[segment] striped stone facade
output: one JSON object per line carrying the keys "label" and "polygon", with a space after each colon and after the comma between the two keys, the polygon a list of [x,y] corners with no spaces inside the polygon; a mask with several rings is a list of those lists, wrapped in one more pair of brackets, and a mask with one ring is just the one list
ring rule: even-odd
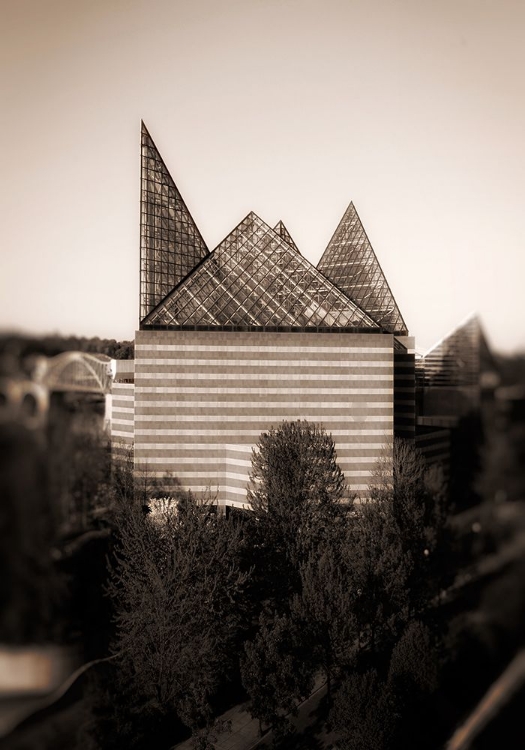
{"label": "striped stone facade", "polygon": [[135,397],[134,374],[135,360],[113,360],[115,371],[110,395],[109,415],[113,448],[114,453],[118,453],[121,449],[128,450],[133,446],[134,441]]}
{"label": "striped stone facade", "polygon": [[209,493],[224,505],[244,505],[252,450],[261,433],[285,420],[305,419],[322,425],[333,436],[339,461],[351,492],[365,494],[374,466],[393,438],[394,342],[391,333],[239,330],[146,330],[137,331],[135,344],[134,433],[128,433],[126,424],[130,391],[117,389],[119,408],[114,407],[123,434],[135,434],[135,469],[160,478],[171,474],[171,481],[197,493]]}

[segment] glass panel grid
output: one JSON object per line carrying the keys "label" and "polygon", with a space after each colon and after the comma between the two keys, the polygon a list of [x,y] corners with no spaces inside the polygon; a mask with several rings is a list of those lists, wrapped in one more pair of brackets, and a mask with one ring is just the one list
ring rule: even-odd
{"label": "glass panel grid", "polygon": [[379,328],[372,319],[300,254],[297,249],[252,212],[238,226],[187,278],[180,283],[144,321],[144,325],[160,326],[164,325],[199,326],[212,324],[224,326],[258,326]]}
{"label": "glass panel grid", "polygon": [[299,249],[290,234],[288,230],[282,221],[279,221],[275,227],[274,226],[274,231],[292,247],[298,252],[300,252]]}
{"label": "glass panel grid", "polygon": [[318,269],[338,287],[342,290],[386,330],[399,335],[407,335],[407,329],[363,226],[354,207],[351,202],[318,264]]}
{"label": "glass panel grid", "polygon": [[141,138],[141,193],[140,272],[141,276],[140,293],[140,316],[141,320],[169,293],[180,280],[186,276],[209,251],[144,124],[143,123]]}

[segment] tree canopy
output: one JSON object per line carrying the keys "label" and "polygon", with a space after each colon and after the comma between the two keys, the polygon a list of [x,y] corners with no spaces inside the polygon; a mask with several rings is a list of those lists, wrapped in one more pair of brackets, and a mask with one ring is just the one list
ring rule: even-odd
{"label": "tree canopy", "polygon": [[115,606],[116,637],[112,649],[118,656],[121,678],[136,695],[142,696],[141,712],[163,714],[176,713],[190,728],[198,729],[211,723],[210,699],[227,671],[232,668],[232,647],[243,613],[242,594],[248,575],[239,569],[238,554],[242,543],[240,531],[227,519],[216,515],[212,506],[196,502],[191,496],[181,502],[169,501],[154,520],[135,507],[124,509],[117,521],[117,547],[109,590]]}
{"label": "tree canopy", "polygon": [[344,476],[338,464],[334,442],[321,426],[304,421],[286,422],[262,435],[252,454],[252,466],[247,498],[251,506],[255,530],[261,549],[267,553],[263,562],[275,583],[286,583],[293,590],[297,590],[300,563],[318,543],[323,534],[341,511],[341,503],[346,493]]}

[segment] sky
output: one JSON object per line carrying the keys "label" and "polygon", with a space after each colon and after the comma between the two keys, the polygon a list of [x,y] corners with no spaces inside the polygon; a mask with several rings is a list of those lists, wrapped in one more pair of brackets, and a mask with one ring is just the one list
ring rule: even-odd
{"label": "sky", "polygon": [[355,205],[419,352],[425,351],[471,312],[478,311],[491,346],[501,352],[525,351],[525,4],[520,0],[18,0],[3,7],[0,37],[2,260],[0,279],[0,328],[35,333],[61,333],[131,340],[138,326],[140,122],[143,118],[210,249],[216,246],[251,209],[272,226],[282,218],[304,256],[316,264],[350,201]]}

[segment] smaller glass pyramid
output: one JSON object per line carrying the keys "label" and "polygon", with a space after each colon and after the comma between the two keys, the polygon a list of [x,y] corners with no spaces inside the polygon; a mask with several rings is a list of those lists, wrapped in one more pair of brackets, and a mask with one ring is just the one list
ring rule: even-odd
{"label": "smaller glass pyramid", "polygon": [[343,291],[387,331],[400,335],[406,335],[408,331],[367,235],[353,204],[351,202],[318,264],[318,269]]}

